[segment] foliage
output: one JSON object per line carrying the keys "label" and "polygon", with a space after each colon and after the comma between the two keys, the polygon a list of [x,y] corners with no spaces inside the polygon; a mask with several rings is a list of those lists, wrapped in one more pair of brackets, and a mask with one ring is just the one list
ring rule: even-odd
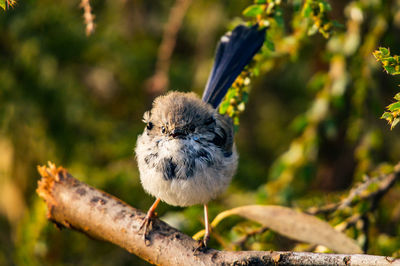
{"label": "foliage", "polygon": [[16,4],[16,0],[1,0],[0,3],[0,8],[4,8],[2,9],[5,10],[11,7],[11,8],[15,6]]}
{"label": "foliage", "polygon": [[[363,250],[371,254],[396,255],[399,251],[399,183],[394,182],[382,190],[400,158],[400,140],[394,126],[398,98],[387,112],[392,115],[392,131],[378,118],[394,93],[396,81],[387,77],[371,54],[380,46],[391,47],[394,54],[399,54],[400,4],[395,1],[256,0],[252,1],[192,1],[178,34],[168,76],[170,88],[201,93],[211,66],[215,44],[221,35],[239,23],[258,24],[268,27],[265,46],[230,89],[219,110],[232,116],[237,128],[236,143],[240,156],[238,172],[227,192],[218,199],[210,203],[210,217],[244,205],[279,205],[297,209],[318,217],[356,241]],[[90,177],[86,182],[110,193],[145,211],[154,200],[142,190],[133,153],[136,138],[143,130],[142,115],[148,109],[155,95],[146,90],[146,83],[153,74],[163,27],[174,1],[90,1],[97,26],[91,36],[85,36],[86,25],[77,1],[21,1],[13,8],[0,13],[0,212],[0,239],[9,245],[0,245],[0,265],[24,264],[129,265],[143,263],[120,249],[67,230],[59,231],[45,220],[43,206],[35,194],[37,175],[35,166],[52,160],[65,166],[78,178]],[[215,248],[265,250],[327,251],[320,246],[297,242],[243,217],[231,216],[221,221],[213,231],[211,246]],[[159,216],[186,233],[194,234],[203,228],[201,205],[180,209],[160,203]],[[396,73],[397,57],[391,56],[388,49],[380,48],[378,53],[388,72]]]}
{"label": "foliage", "polygon": [[316,0],[307,0],[304,4],[302,14],[305,18],[309,18],[313,22],[312,26],[308,29],[308,34],[311,35],[315,34],[316,32],[320,32],[325,38],[329,38],[332,33],[333,24],[336,23],[328,18],[328,14],[331,10],[331,5],[326,1],[320,0],[314,1]]}
{"label": "foliage", "polygon": [[[393,75],[400,75],[400,63],[399,56],[396,55],[391,57],[389,49],[381,47],[380,46],[379,50],[374,51],[374,55],[376,59],[382,63],[383,67],[388,74]],[[398,93],[393,97],[397,102],[393,103],[386,107],[388,111],[383,114],[381,118],[386,119],[391,126],[392,130],[400,121],[400,93]]]}

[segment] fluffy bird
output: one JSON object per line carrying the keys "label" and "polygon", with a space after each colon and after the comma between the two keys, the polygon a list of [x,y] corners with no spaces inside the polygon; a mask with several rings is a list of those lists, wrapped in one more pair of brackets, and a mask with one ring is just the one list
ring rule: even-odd
{"label": "fluffy bird", "polygon": [[224,192],[231,180],[237,168],[238,156],[234,142],[234,134],[232,121],[229,117],[219,114],[217,109],[230,86],[263,45],[266,29],[259,30],[257,25],[250,27],[239,25],[231,32],[222,37],[217,47],[214,64],[201,100],[195,93],[170,92],[155,99],[151,110],[144,113],[143,121],[147,124],[142,135],[138,136],[135,152],[138,164],[142,186],[146,192],[154,196],[156,200],[147,213],[140,228],[145,227],[145,238],[152,218],[159,202],[163,201],[171,205],[184,207],[199,204],[204,204],[205,234],[201,245],[206,247],[210,236],[210,228],[208,218],[208,202]]}

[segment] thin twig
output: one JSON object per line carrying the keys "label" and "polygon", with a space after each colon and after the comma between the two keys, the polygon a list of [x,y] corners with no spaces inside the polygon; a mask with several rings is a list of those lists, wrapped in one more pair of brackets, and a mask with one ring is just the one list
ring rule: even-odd
{"label": "thin twig", "polygon": [[[331,203],[321,207],[315,207],[309,208],[306,212],[311,215],[322,214],[327,214],[332,213],[338,210],[342,210],[348,207],[354,206],[356,204],[361,201],[365,201],[370,200],[372,203],[370,210],[373,211],[376,207],[380,200],[389,190],[395,183],[400,176],[400,164],[398,164],[394,167],[394,171],[391,173],[386,175],[382,175],[374,178],[367,178],[366,181],[351,189],[348,196],[339,202],[337,203]],[[377,189],[369,192],[368,189],[373,184],[378,184]]]}
{"label": "thin twig", "polygon": [[84,16],[83,14],[84,20],[84,22],[86,26],[86,35],[89,36],[93,33],[95,29],[95,25],[94,21],[95,17],[92,13],[92,12],[89,0],[81,0],[80,6],[84,11]]}
{"label": "thin twig", "polygon": [[170,12],[168,21],[165,25],[162,40],[158,50],[158,54],[155,73],[147,82],[147,89],[149,93],[157,95],[160,94],[166,90],[169,82],[168,73],[172,54],[175,47],[177,35],[182,24],[183,19],[192,0],[176,0],[176,1]]}

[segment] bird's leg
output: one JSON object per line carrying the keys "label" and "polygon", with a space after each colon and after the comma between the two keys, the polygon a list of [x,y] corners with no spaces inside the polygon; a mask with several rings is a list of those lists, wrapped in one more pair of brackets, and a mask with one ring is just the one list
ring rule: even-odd
{"label": "bird's leg", "polygon": [[195,254],[196,253],[199,251],[203,251],[207,249],[207,245],[208,241],[210,238],[210,227],[208,217],[208,207],[205,203],[204,205],[204,211],[205,229],[205,233],[202,241],[200,241],[198,246],[195,250]]}
{"label": "bird's leg", "polygon": [[139,229],[139,231],[143,229],[143,228],[145,229],[144,236],[145,240],[147,239],[148,229],[149,225],[151,224],[151,220],[154,216],[155,214],[155,210],[157,207],[161,199],[157,198],[148,211]]}
{"label": "bird's leg", "polygon": [[208,216],[208,207],[205,203],[204,206],[204,212],[205,228],[205,234],[203,240],[204,247],[207,248],[207,244],[210,238],[210,228]]}

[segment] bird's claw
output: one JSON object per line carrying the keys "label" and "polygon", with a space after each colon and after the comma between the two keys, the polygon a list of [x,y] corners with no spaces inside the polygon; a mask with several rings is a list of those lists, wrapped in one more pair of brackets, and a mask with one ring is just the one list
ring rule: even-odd
{"label": "bird's claw", "polygon": [[146,245],[148,245],[150,244],[149,231],[150,226],[152,226],[153,220],[153,214],[147,214],[143,220],[141,226],[139,228],[138,232],[142,231],[144,227],[144,240]]}
{"label": "bird's claw", "polygon": [[194,253],[197,254],[206,252],[208,248],[207,244],[209,239],[209,237],[205,237],[204,239],[198,241],[198,246],[195,248]]}

